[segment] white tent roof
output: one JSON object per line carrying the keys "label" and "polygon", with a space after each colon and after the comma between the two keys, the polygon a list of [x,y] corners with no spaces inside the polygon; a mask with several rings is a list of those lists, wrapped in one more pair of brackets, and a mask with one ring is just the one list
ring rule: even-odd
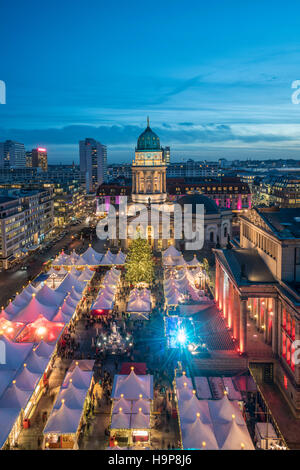
{"label": "white tent roof", "polygon": [[138,411],[138,413],[134,414],[131,415],[131,429],[149,429],[150,427],[150,414],[145,414],[141,411]]}
{"label": "white tent roof", "polygon": [[146,400],[142,398],[140,398],[137,400],[132,402],[132,414],[140,413],[139,412],[140,407],[141,409],[143,414],[150,414],[150,404],[149,400]]}
{"label": "white tent roof", "polygon": [[85,262],[85,264],[91,266],[98,266],[103,256],[103,254],[101,254],[96,251],[90,246],[89,246],[87,250],[81,255],[81,257]]}
{"label": "white tent roof", "polygon": [[210,388],[207,377],[203,376],[204,377],[194,377],[195,384],[198,397],[201,399],[207,399],[205,400],[212,399],[212,396]]}
{"label": "white tent roof", "polygon": [[68,372],[62,386],[63,388],[68,387],[71,382],[76,388],[81,389],[88,389],[93,375],[93,371],[82,371],[78,365],[76,365],[72,372]]}
{"label": "white tent roof", "polygon": [[4,342],[5,348],[5,352],[6,358],[5,356],[6,364],[0,364],[0,370],[16,370],[24,363],[26,359],[33,347],[33,343],[16,343],[8,339],[4,336],[2,336],[0,341]]}
{"label": "white tent roof", "polygon": [[81,282],[86,282],[90,281],[94,274],[94,272],[87,268],[86,269],[80,273],[79,271],[78,281],[79,280]]}
{"label": "white tent roof", "polygon": [[61,292],[65,294],[71,291],[73,286],[74,286],[75,290],[80,293],[84,290],[85,286],[85,283],[78,281],[78,279],[72,275],[68,274],[59,286],[55,289],[57,292]]}
{"label": "white tent roof", "polygon": [[124,264],[126,259],[126,256],[121,250],[115,255],[114,264],[118,265],[122,265]]}
{"label": "white tent roof", "polygon": [[182,437],[183,445],[184,449],[198,449],[217,450],[219,449],[212,425],[203,423],[200,417],[196,417],[195,421],[191,424],[188,424],[182,428]]}
{"label": "white tent roof", "polygon": [[125,309],[129,312],[149,312],[151,309],[151,303],[143,300],[142,301],[141,297],[137,297],[136,299],[130,300],[129,301],[127,305],[127,309]]}
{"label": "white tent roof", "polygon": [[47,366],[49,362],[50,358],[42,357],[37,354],[36,351],[32,351],[28,357],[26,359],[27,368],[30,372],[38,374],[42,374]]}
{"label": "white tent roof", "polygon": [[28,391],[22,390],[21,389],[17,387],[15,383],[13,383],[10,387],[9,386],[3,394],[0,400],[0,408],[5,408],[18,409],[20,410],[26,406],[30,397],[32,393],[32,391]]}
{"label": "white tent roof", "polygon": [[17,388],[24,391],[33,391],[36,387],[41,377],[41,374],[37,373],[30,372],[27,367],[23,367],[23,370],[17,375],[15,379]]}
{"label": "white tent roof", "polygon": [[220,448],[222,450],[255,450],[251,439],[246,425],[239,425],[236,420],[237,419],[232,419],[230,423],[214,425],[215,434]]}
{"label": "white tent roof", "polygon": [[234,401],[230,401],[226,394],[222,399],[218,400],[209,400],[209,405],[212,421],[222,424],[223,423],[225,424],[232,421],[232,415],[235,415],[237,423],[241,425],[245,424],[244,420],[241,414],[239,407],[238,402]]}
{"label": "white tent roof", "polygon": [[82,413],[82,409],[69,409],[65,404],[61,404],[60,409],[53,409],[45,428],[43,432],[45,434],[51,433],[62,434],[75,434],[78,428],[80,420]]}
{"label": "white tent roof", "polygon": [[188,388],[192,390],[193,388],[192,381],[190,378],[183,374],[182,376],[178,377],[176,377],[176,386],[177,390],[185,387],[185,385],[184,385],[186,382]]}
{"label": "white tent roof", "polygon": [[103,295],[100,295],[92,307],[92,310],[104,309],[109,310],[113,308],[113,306],[114,302],[112,297],[106,297],[103,290]]}
{"label": "white tent roof", "polygon": [[172,257],[179,257],[181,254],[181,252],[176,249],[173,245],[171,245],[163,252],[162,256],[165,257],[171,256]]}
{"label": "white tent roof", "polygon": [[116,400],[115,399],[113,403],[112,414],[119,413],[119,409],[122,408],[122,412],[126,414],[131,413],[131,401],[127,400],[122,397],[120,399]]}
{"label": "white tent roof", "polygon": [[72,381],[67,388],[62,388],[59,393],[55,402],[54,406],[55,410],[60,408],[63,400],[68,409],[82,409],[83,405],[86,395],[86,389],[80,389],[76,388]]}
{"label": "white tent roof", "polygon": [[9,435],[14,424],[15,423],[20,412],[20,408],[14,409],[2,409],[4,408],[0,409],[0,424],[1,422],[0,431],[0,449],[2,448],[6,441]]}
{"label": "white tent roof", "polygon": [[112,254],[109,248],[103,257],[100,263],[100,265],[110,265],[115,264],[115,261],[116,255]]}
{"label": "white tent roof", "polygon": [[189,400],[179,400],[178,407],[179,407],[181,424],[186,423],[190,423],[194,422],[196,418],[198,412],[200,415],[201,421],[206,424],[211,424],[212,422],[210,414],[209,407],[207,401],[203,400],[198,400],[194,394]]}
{"label": "white tent roof", "polygon": [[40,302],[46,305],[54,305],[58,307],[62,302],[64,297],[64,294],[56,291],[52,289],[48,286],[45,283],[44,286],[40,289],[36,295],[36,299]]}
{"label": "white tent roof", "polygon": [[40,357],[50,358],[55,348],[55,345],[51,344],[49,344],[46,342],[42,340],[36,348],[35,350],[37,355]]}
{"label": "white tent roof", "polygon": [[47,305],[41,303],[36,297],[34,293],[30,301],[24,308],[20,310],[14,318],[14,321],[20,322],[25,324],[34,322],[37,318],[41,315],[50,320],[53,318],[59,306]]}
{"label": "white tent roof", "polygon": [[195,254],[193,258],[191,261],[187,261],[186,264],[190,266],[199,266],[200,264],[200,263],[197,258]]}
{"label": "white tent roof", "polygon": [[11,384],[15,375],[15,371],[11,370],[0,370],[0,397],[1,397],[6,388]]}
{"label": "white tent roof", "polygon": [[127,414],[122,411],[114,414],[112,414],[111,421],[111,429],[130,429],[130,419],[131,415],[129,414]]}
{"label": "white tent roof", "polygon": [[120,398],[121,394],[123,394],[125,399],[132,400],[138,400],[140,395],[147,399],[152,399],[153,395],[153,377],[149,375],[136,375],[132,369],[129,375],[115,375],[114,380],[113,392],[112,393],[113,398]]}

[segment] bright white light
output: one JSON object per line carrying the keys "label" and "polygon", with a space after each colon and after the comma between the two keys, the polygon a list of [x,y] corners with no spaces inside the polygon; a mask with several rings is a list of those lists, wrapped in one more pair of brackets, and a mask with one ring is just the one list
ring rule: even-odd
{"label": "bright white light", "polygon": [[194,345],[193,344],[189,344],[188,346],[188,350],[191,351],[195,350],[194,349]]}
{"label": "bright white light", "polygon": [[37,335],[41,336],[45,334],[47,330],[46,329],[45,327],[39,327],[37,330]]}
{"label": "bright white light", "polygon": [[187,340],[185,332],[183,329],[180,329],[177,336],[177,339],[180,344],[184,344],[186,341]]}

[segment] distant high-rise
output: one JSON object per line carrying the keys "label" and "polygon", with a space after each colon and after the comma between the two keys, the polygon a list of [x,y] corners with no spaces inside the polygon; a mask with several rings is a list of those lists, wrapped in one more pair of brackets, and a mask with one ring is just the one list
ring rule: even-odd
{"label": "distant high-rise", "polygon": [[25,148],[24,144],[16,142],[9,140],[0,143],[0,167],[22,168],[26,168],[26,155]]}
{"label": "distant high-rise", "polygon": [[170,147],[168,146],[163,148],[162,147],[164,162],[165,160],[166,165],[169,165],[170,163]]}
{"label": "distant high-rise", "polygon": [[[34,168],[41,168],[42,171],[47,171],[48,169],[47,151],[45,148],[39,147],[37,148],[31,150],[33,151],[29,152],[26,152],[26,166],[30,166]],[[30,153],[31,155],[31,161],[30,158]]]}
{"label": "distant high-rise", "polygon": [[85,140],[79,142],[80,160],[80,170],[84,172],[86,176],[86,190],[91,193],[96,191],[97,187],[107,180],[107,147],[99,142],[95,140],[90,138],[86,138]]}

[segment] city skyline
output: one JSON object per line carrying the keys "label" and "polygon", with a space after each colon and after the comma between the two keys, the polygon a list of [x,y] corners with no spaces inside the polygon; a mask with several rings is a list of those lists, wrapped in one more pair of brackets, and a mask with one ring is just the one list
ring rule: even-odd
{"label": "city skyline", "polygon": [[[297,65],[299,58],[299,6],[293,1],[282,10],[279,2],[272,2],[272,8],[257,1],[240,5],[237,1],[221,2],[215,10],[201,2],[190,1],[183,11],[181,1],[165,1],[162,6],[155,0],[145,9],[135,0],[126,5],[117,0],[107,5],[93,1],[87,5],[54,2],[44,5],[34,0],[26,3],[19,1],[2,6],[3,16],[8,19],[14,15],[14,29],[7,20],[0,31],[1,42],[3,46],[0,79],[6,83],[6,104],[0,106],[0,130],[1,142],[9,139],[24,143],[28,149],[40,146],[48,148],[49,164],[79,162],[78,142],[88,136],[108,146],[108,161],[113,164],[119,161],[130,162],[134,153],[136,138],[145,127],[146,115],[150,116],[151,128],[160,135],[162,146],[171,146],[171,158],[215,160],[219,158],[242,159],[299,158],[300,130],[300,105],[292,104],[292,83],[299,79]],[[23,73],[16,74],[15,62]]]}

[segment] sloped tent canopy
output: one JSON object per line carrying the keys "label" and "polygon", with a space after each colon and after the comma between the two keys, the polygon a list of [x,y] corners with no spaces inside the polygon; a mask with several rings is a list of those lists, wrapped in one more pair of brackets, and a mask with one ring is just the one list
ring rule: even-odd
{"label": "sloped tent canopy", "polygon": [[244,425],[245,423],[240,411],[238,403],[239,402],[231,401],[228,398],[226,394],[222,399],[218,400],[209,400],[209,404],[210,412],[212,419],[212,421],[218,423],[222,424],[231,423],[233,414],[235,415],[236,422],[240,425]]}
{"label": "sloped tent canopy", "polygon": [[0,370],[0,397],[1,397],[6,388],[11,384],[15,376],[16,372],[17,371],[11,370]]}
{"label": "sloped tent canopy", "polygon": [[53,409],[45,428],[44,429],[43,434],[49,434],[53,433],[62,435],[69,434],[76,434],[80,421],[82,413],[82,409],[71,409],[67,407],[65,403],[61,403],[61,407],[57,409]]}
{"label": "sloped tent canopy", "polygon": [[199,414],[201,418],[201,421],[205,424],[211,424],[212,422],[210,414],[209,407],[207,401],[203,400],[198,400],[194,394],[189,400],[179,400],[178,407],[179,407],[181,424],[186,423],[191,423],[195,421],[195,417]]}
{"label": "sloped tent canopy", "polygon": [[24,390],[20,390],[14,382],[10,387],[8,387],[1,397],[0,402],[0,409],[3,408],[19,409],[19,412],[25,408],[32,393],[32,391]]}
{"label": "sloped tent canopy", "polygon": [[138,413],[132,414],[131,417],[131,423],[130,425],[131,429],[149,429],[150,427],[150,414],[145,414],[141,411],[139,409]]}
{"label": "sloped tent canopy", "polygon": [[196,416],[195,421],[191,424],[185,425],[182,429],[182,437],[183,445],[184,449],[197,449],[218,450],[219,448],[214,432],[212,425],[203,423],[200,416]]}
{"label": "sloped tent canopy", "polygon": [[17,370],[25,362],[27,357],[33,349],[33,343],[20,344],[9,340],[4,336],[1,339],[3,347],[5,354],[5,364],[0,364],[0,370]]}
{"label": "sloped tent canopy", "polygon": [[115,264],[116,255],[112,254],[109,248],[103,257],[100,263],[100,265],[105,266],[107,266]]}
{"label": "sloped tent canopy", "polygon": [[55,290],[62,293],[66,294],[66,293],[71,291],[73,287],[74,287],[77,292],[80,293],[84,290],[86,286],[84,282],[82,282],[78,281],[78,279],[70,274],[68,274],[62,282]]}
{"label": "sloped tent canopy", "polygon": [[68,409],[82,409],[83,404],[86,396],[86,389],[82,389],[76,388],[72,381],[67,388],[62,388],[59,393],[57,397],[56,401],[54,405],[54,409],[59,409],[63,400]]}
{"label": "sloped tent canopy", "polygon": [[191,390],[193,389],[193,387],[192,380],[184,374],[182,376],[178,377],[176,377],[175,382],[176,382],[176,386],[177,390],[187,387]]}
{"label": "sloped tent canopy", "polygon": [[217,426],[214,422],[214,429],[215,433],[219,446],[221,450],[255,450],[247,428],[246,424],[240,425],[237,422],[235,418],[230,421],[232,422],[226,424],[222,424],[218,423]]}
{"label": "sloped tent canopy", "polygon": [[51,275],[56,275],[60,277],[61,277],[65,276],[68,272],[65,268],[61,267],[57,270],[58,269],[54,269],[54,267],[51,267],[49,271],[46,273],[50,276]]}
{"label": "sloped tent canopy", "polygon": [[73,309],[72,308],[72,313],[69,314],[64,312],[61,307],[60,307],[56,315],[55,316],[52,321],[54,322],[68,324],[70,321],[72,317],[75,310]]}
{"label": "sloped tent canopy", "polygon": [[168,256],[175,257],[179,257],[182,253],[176,249],[173,245],[171,245],[163,252],[162,256],[165,257],[170,257]]}
{"label": "sloped tent canopy", "polygon": [[117,413],[113,414],[112,413],[111,422],[111,429],[130,429],[130,419],[131,415],[122,411],[118,411]]}
{"label": "sloped tent canopy", "polygon": [[198,260],[196,256],[195,254],[191,261],[187,261],[186,263],[187,265],[192,267],[195,266],[199,266],[201,264]]}
{"label": "sloped tent canopy", "polygon": [[36,297],[34,293],[30,301],[24,308],[20,310],[14,318],[14,322],[15,321],[26,324],[31,323],[38,319],[41,315],[47,319],[51,320],[57,312],[58,306],[49,305],[41,304]]}
{"label": "sloped tent canopy", "polygon": [[99,265],[102,258],[103,258],[103,254],[96,252],[90,245],[87,250],[81,255],[81,259],[84,260],[85,264],[89,266],[97,266]]}
{"label": "sloped tent canopy", "polygon": [[137,376],[132,369],[129,375],[124,376],[120,375],[115,375],[114,380],[112,394],[112,398],[120,398],[123,393],[124,398],[130,400],[138,400],[141,394],[144,399],[153,399],[153,376],[149,375],[143,375]]}
{"label": "sloped tent canopy", "polygon": [[29,371],[26,363],[26,366],[24,366],[22,371],[17,375],[15,379],[17,388],[24,391],[34,391],[41,377],[41,373],[34,373]]}
{"label": "sloped tent canopy", "polygon": [[10,409],[0,408],[0,424],[1,422],[0,431],[0,449],[2,448],[7,440],[12,428],[18,417],[20,413],[20,412],[19,408],[14,409],[8,408]]}
{"label": "sloped tent canopy", "polygon": [[114,264],[119,266],[121,265],[124,265],[126,260],[126,256],[121,250],[115,255]]}
{"label": "sloped tent canopy", "polygon": [[92,278],[94,274],[94,272],[87,268],[85,269],[80,274],[79,272],[78,280],[81,282],[89,282]]}
{"label": "sloped tent canopy", "polygon": [[54,305],[58,307],[62,303],[64,298],[64,294],[53,289],[44,284],[44,286],[40,289],[36,295],[37,300],[42,303],[46,305]]}
{"label": "sloped tent canopy", "polygon": [[132,413],[131,412],[131,401],[127,400],[122,397],[119,399],[114,401],[113,403],[112,414],[120,413],[119,412],[121,407],[123,413],[128,414]]}
{"label": "sloped tent canopy", "polygon": [[142,398],[142,397],[137,400],[132,402],[132,414],[140,413],[139,412],[140,408],[142,412],[144,414],[150,414],[150,403],[149,401]]}
{"label": "sloped tent canopy", "polygon": [[195,384],[198,397],[201,399],[207,400],[212,399],[212,395],[208,381],[207,377],[203,376],[204,377],[194,377]]}
{"label": "sloped tent canopy", "polygon": [[63,388],[68,387],[71,382],[77,389],[83,389],[87,390],[89,388],[93,375],[93,371],[85,371],[81,370],[79,366],[77,364],[72,372],[68,372],[66,376],[62,386]]}
{"label": "sloped tent canopy", "polygon": [[64,322],[58,323],[59,322],[50,321],[46,318],[41,315],[34,321],[26,324],[25,328],[18,334],[16,340],[20,342],[39,342],[43,338],[48,342],[52,342],[56,341],[61,332],[64,327],[65,323]]}
{"label": "sloped tent canopy", "polygon": [[129,300],[126,310],[129,312],[150,312],[151,308],[151,303],[143,300],[142,299],[139,295],[136,299]]}

